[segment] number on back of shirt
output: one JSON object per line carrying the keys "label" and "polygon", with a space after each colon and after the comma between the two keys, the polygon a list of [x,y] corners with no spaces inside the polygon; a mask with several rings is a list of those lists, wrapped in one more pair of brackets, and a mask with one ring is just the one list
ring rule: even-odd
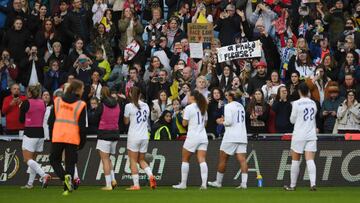
{"label": "number on back of shirt", "polygon": [[305,108],[304,110],[304,114],[303,118],[305,122],[306,121],[310,120],[310,121],[314,120],[315,109],[313,108]]}
{"label": "number on back of shirt", "polygon": [[237,113],[237,123],[244,122],[245,118],[245,112],[243,111],[238,110]]}
{"label": "number on back of shirt", "polygon": [[141,111],[140,109],[136,114],[136,119],[138,124],[142,122],[147,122],[147,111],[145,110]]}
{"label": "number on back of shirt", "polygon": [[198,113],[197,111],[197,115],[198,125],[205,123],[204,122],[204,118],[199,111]]}

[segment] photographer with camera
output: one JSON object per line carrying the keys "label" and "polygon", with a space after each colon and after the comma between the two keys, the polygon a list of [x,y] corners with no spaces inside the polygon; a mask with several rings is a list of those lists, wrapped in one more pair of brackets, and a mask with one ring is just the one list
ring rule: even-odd
{"label": "photographer with camera", "polygon": [[169,98],[171,95],[170,88],[171,84],[168,80],[168,72],[165,70],[160,70],[160,71],[157,77],[152,77],[149,83],[148,84],[148,100],[149,102],[157,98],[157,94],[162,90],[165,91]]}
{"label": "photographer with camera", "polygon": [[45,62],[43,58],[38,55],[38,50],[37,46],[33,45],[27,53],[28,54],[28,58],[24,58],[20,65],[20,74],[22,77],[21,81],[22,85],[26,87],[30,85],[35,85],[39,82],[42,86],[43,84],[44,74],[44,70]]}
{"label": "photographer with camera", "polygon": [[10,53],[8,50],[3,50],[1,54],[0,63],[0,80],[1,84],[0,88],[1,94],[1,99],[0,103],[1,103],[3,98],[2,96],[5,95],[9,94],[9,87],[13,85],[16,81],[18,74],[18,68],[16,64],[14,62],[13,58],[11,58]]}
{"label": "photographer with camera", "polygon": [[15,83],[10,87],[10,89],[11,95],[8,96],[4,98],[3,102],[2,111],[3,115],[5,115],[6,119],[6,134],[11,134],[15,135],[19,133],[19,130],[23,130],[24,128],[24,124],[19,121],[20,111],[20,107],[23,101],[26,100],[26,96],[20,95],[20,88],[19,84]]}

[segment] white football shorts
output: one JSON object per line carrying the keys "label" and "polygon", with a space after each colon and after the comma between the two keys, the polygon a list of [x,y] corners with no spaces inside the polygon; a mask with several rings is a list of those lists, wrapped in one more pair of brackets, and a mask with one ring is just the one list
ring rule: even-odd
{"label": "white football shorts", "polygon": [[114,154],[116,153],[116,146],[118,141],[109,141],[98,139],[97,142],[96,149],[97,149],[105,153]]}
{"label": "white football shorts", "polygon": [[22,150],[26,150],[32,152],[41,152],[43,151],[44,139],[45,138],[30,138],[25,135],[23,136],[22,145]]}
{"label": "white football shorts", "polygon": [[220,150],[225,152],[225,153],[229,155],[240,154],[246,154],[247,150],[247,143],[240,143],[226,142],[222,142],[220,148]]}
{"label": "white football shorts", "polygon": [[304,151],[312,152],[316,152],[317,150],[317,141],[315,140],[311,140],[305,141],[307,140],[303,140],[299,141],[291,141],[291,150],[299,154],[303,154]]}

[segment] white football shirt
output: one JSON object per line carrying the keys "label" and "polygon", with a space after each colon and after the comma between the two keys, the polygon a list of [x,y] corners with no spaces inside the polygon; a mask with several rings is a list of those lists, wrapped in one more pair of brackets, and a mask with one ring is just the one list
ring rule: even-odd
{"label": "white football shirt", "polygon": [[225,131],[223,139],[223,143],[224,142],[247,143],[247,134],[245,116],[245,112],[244,108],[239,102],[233,101],[225,105],[224,110],[224,121]]}
{"label": "white football shirt", "polygon": [[149,110],[149,106],[145,103],[141,101],[139,101],[140,109],[139,109],[132,103],[128,103],[125,107],[124,117],[128,118],[130,119],[130,123],[128,133],[128,141],[149,139],[148,134],[148,121],[150,112]]}
{"label": "white football shirt", "polygon": [[205,125],[207,120],[207,112],[203,115],[202,116],[201,112],[196,103],[193,103],[189,105],[184,109],[184,114],[183,119],[187,120],[188,122],[188,130],[186,139],[190,141],[199,142],[208,142],[207,134],[205,129]]}
{"label": "white football shirt", "polygon": [[293,102],[292,106],[292,110],[290,118],[291,123],[295,124],[294,125],[294,129],[292,137],[292,140],[299,141],[317,140],[316,131],[316,119],[317,107],[315,102],[309,98],[300,98],[300,99]]}

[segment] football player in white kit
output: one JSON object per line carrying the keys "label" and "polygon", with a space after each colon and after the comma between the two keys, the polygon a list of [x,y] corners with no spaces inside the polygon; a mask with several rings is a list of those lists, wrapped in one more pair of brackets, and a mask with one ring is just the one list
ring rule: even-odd
{"label": "football player in white kit", "polygon": [[220,148],[219,159],[217,173],[216,177],[216,181],[212,182],[208,182],[208,185],[214,187],[218,188],[222,187],[222,182],[226,167],[229,156],[235,155],[240,164],[241,168],[241,179],[242,177],[241,185],[237,188],[246,189],[247,187],[248,171],[248,167],[246,159],[247,145],[247,134],[245,118],[245,112],[244,107],[240,103],[234,100],[240,97],[235,91],[231,90],[227,92],[226,91],[225,96],[228,101],[224,108],[224,117],[220,118],[220,122],[225,126],[225,131],[223,139]]}
{"label": "football player in white kit", "polygon": [[173,188],[178,189],[186,189],[187,185],[187,181],[189,170],[189,161],[193,153],[197,152],[196,153],[200,168],[202,183],[200,189],[207,189],[207,183],[208,169],[206,161],[206,153],[208,144],[208,140],[207,135],[205,128],[207,120],[207,101],[203,95],[199,91],[195,90],[190,93],[189,99],[190,105],[186,106],[183,117],[183,126],[188,126],[188,130],[186,139],[183,146],[182,153],[181,176],[181,183],[177,185],[173,185]]}
{"label": "football player in white kit", "polygon": [[149,178],[150,188],[155,189],[156,187],[156,181],[153,175],[152,170],[144,159],[146,151],[147,153],[149,139],[148,134],[148,121],[150,114],[149,106],[145,103],[140,100],[141,93],[139,88],[135,87],[131,87],[129,95],[130,95],[131,104],[130,102],[125,106],[124,121],[126,125],[130,123],[128,132],[127,145],[128,152],[128,156],[130,160],[130,166],[133,182],[135,184],[126,190],[140,190],[139,179],[137,164],[143,169]]}
{"label": "football player in white kit", "polygon": [[291,182],[290,186],[284,186],[284,189],[288,191],[294,191],[296,187],[297,180],[300,168],[300,159],[301,155],[305,152],[305,156],[307,168],[310,180],[310,191],[316,191],[316,168],[314,160],[315,154],[317,150],[316,120],[317,107],[315,102],[309,98],[309,89],[305,83],[300,83],[298,91],[299,91],[300,99],[293,102],[292,110],[290,120],[294,125],[294,130],[292,135],[291,146],[291,153],[292,159],[291,170],[291,174],[290,178]]}

